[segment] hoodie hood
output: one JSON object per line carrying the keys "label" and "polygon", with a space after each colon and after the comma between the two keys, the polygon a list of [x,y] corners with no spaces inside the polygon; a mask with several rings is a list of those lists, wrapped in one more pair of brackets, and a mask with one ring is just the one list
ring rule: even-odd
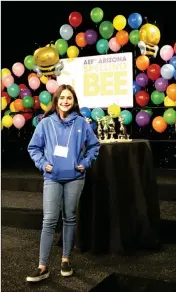
{"label": "hoodie hood", "polygon": [[75,112],[70,113],[65,119],[60,119],[57,113],[55,112],[49,117],[53,119],[52,120],[60,124],[62,124],[66,126],[68,126],[72,125],[74,121],[79,115]]}

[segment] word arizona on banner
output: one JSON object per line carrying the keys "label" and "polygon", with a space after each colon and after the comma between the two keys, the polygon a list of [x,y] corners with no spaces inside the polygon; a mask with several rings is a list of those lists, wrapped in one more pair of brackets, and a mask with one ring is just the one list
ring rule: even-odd
{"label": "word arizona on banner", "polygon": [[95,107],[108,108],[112,104],[116,104],[123,108],[133,107],[133,74],[132,53],[120,53],[116,54],[101,55],[88,57],[80,57],[73,59],[62,59],[64,66],[63,70],[61,71],[61,75],[57,77],[57,81],[59,85],[64,84],[69,84],[73,86],[77,94],[80,108],[81,107],[97,108]]}

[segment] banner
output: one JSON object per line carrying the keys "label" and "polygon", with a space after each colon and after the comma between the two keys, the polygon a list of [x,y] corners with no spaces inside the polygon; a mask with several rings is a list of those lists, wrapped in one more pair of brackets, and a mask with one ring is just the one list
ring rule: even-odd
{"label": "banner", "polygon": [[57,81],[59,85],[64,84],[69,84],[73,86],[76,92],[78,99],[80,108],[81,107],[97,108],[96,107],[106,108],[110,105],[115,103],[116,104],[123,108],[133,107],[133,74],[132,53],[120,53],[116,54],[101,55],[88,57],[80,57],[73,59],[62,59],[64,66],[61,75],[57,77]]}

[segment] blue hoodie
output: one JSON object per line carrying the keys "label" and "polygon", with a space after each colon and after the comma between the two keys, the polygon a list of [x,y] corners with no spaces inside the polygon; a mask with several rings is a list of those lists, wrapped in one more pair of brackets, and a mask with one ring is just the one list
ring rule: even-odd
{"label": "blue hoodie", "polygon": [[[41,120],[37,126],[30,142],[28,146],[28,151],[37,168],[44,171],[44,179],[47,180],[60,181],[64,181],[73,180],[81,178],[85,176],[85,172],[81,172],[75,168],[79,165],[83,165],[85,169],[89,168],[94,160],[96,160],[99,153],[100,144],[90,125],[85,121],[85,119],[73,111],[67,118],[63,120],[59,119],[58,115],[55,113]],[[59,146],[67,146],[67,142],[69,147],[67,158],[54,155],[55,146],[57,145],[57,141]],[[53,166],[51,173],[46,172],[45,167],[49,164]]]}

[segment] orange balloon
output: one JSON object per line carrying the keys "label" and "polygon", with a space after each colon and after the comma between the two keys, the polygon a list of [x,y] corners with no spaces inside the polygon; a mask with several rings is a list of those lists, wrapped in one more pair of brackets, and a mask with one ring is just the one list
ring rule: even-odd
{"label": "orange balloon", "polygon": [[168,97],[174,101],[176,101],[176,83],[172,83],[174,84],[170,84],[167,88],[166,92]]}
{"label": "orange balloon", "polygon": [[2,81],[1,82],[1,91],[3,91],[5,87]]}
{"label": "orange balloon", "polygon": [[76,43],[78,46],[83,48],[84,47],[88,44],[87,43],[85,39],[85,34],[82,32],[81,32],[77,34],[75,39]]}
{"label": "orange balloon", "polygon": [[38,77],[36,73],[32,73],[28,75],[28,81],[33,77],[37,77],[38,79]]}
{"label": "orange balloon", "polygon": [[143,71],[147,69],[149,67],[150,63],[149,58],[146,56],[141,56],[143,55],[139,56],[136,60],[136,65],[139,70]]}
{"label": "orange balloon", "polygon": [[154,118],[152,122],[152,125],[155,131],[159,133],[163,133],[166,129],[167,128],[167,124],[162,116],[158,116]]}
{"label": "orange balloon", "polygon": [[120,30],[122,31],[118,31],[116,35],[116,39],[117,43],[121,45],[122,46],[128,43],[129,37],[128,32],[124,30]]}
{"label": "orange balloon", "polygon": [[22,99],[16,99],[14,102],[14,106],[16,110],[21,111],[25,110],[24,109],[23,103]]}

